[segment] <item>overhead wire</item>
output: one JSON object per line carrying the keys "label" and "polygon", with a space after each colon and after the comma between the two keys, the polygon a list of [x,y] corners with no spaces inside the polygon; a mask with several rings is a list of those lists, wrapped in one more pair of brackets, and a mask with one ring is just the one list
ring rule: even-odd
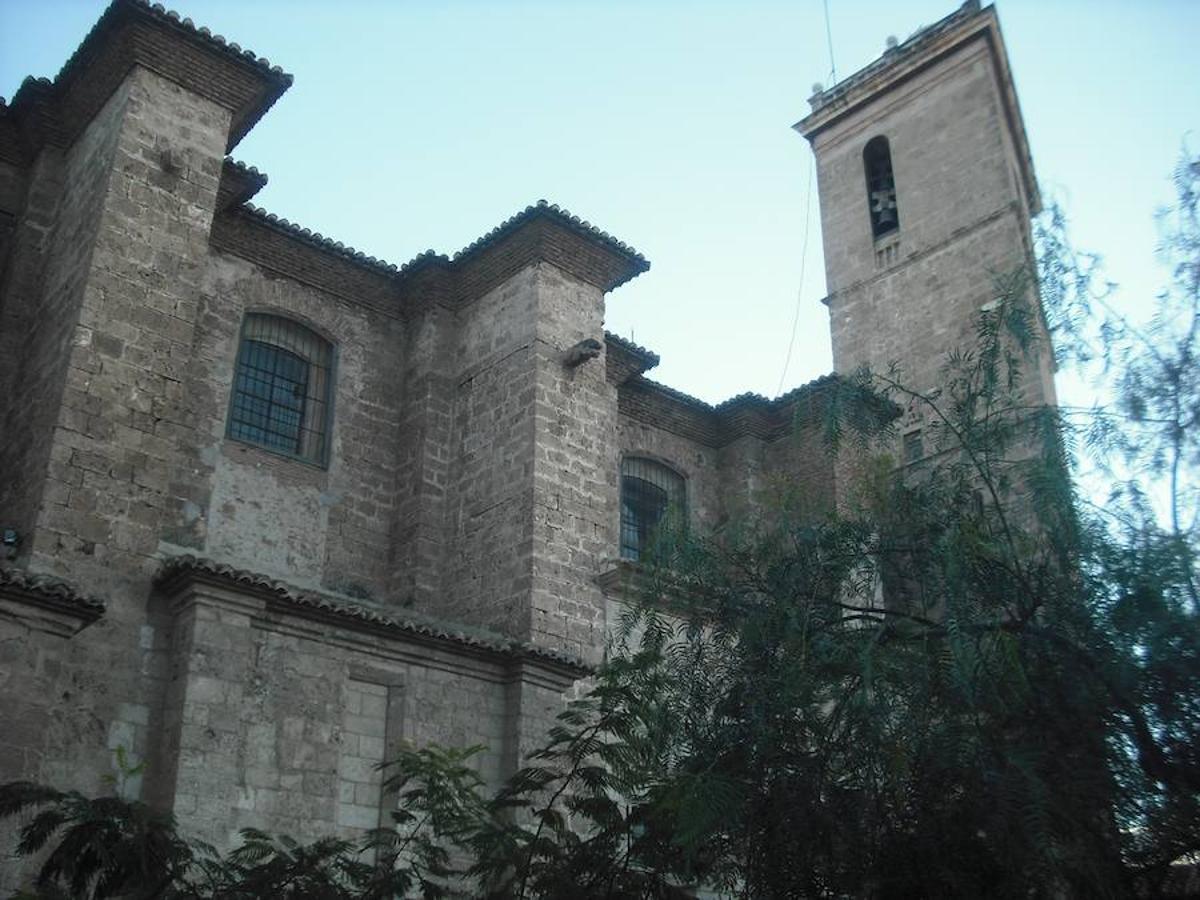
{"label": "overhead wire", "polygon": [[[806,200],[799,280],[793,319],[785,360],[775,395],[777,397],[781,395],[794,350],[801,309],[811,226],[812,185],[814,165],[814,157],[810,152],[806,190]],[[836,83],[836,69],[829,12],[829,0],[823,0],[823,5],[830,69],[827,81],[830,86]]]}
{"label": "overhead wire", "polygon": [[836,69],[829,11],[829,5],[828,0],[823,0],[823,4],[825,21],[825,27],[827,39],[827,45],[830,62],[830,73],[828,81],[830,86],[836,83]]}
{"label": "overhead wire", "polygon": [[781,394],[793,353],[802,304],[803,287],[807,260],[807,250],[809,241],[812,195],[812,180],[814,164],[810,154],[807,180],[805,217],[798,288],[791,331],[785,361],[775,394],[776,398]]}

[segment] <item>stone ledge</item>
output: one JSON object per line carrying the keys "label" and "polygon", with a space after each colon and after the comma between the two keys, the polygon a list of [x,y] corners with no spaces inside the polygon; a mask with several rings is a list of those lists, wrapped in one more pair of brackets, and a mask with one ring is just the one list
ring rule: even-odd
{"label": "stone ledge", "polygon": [[[656,595],[654,605],[663,611],[683,614],[688,610],[694,610],[702,593],[697,587],[683,585],[677,571],[625,559],[610,559],[605,562],[609,567],[593,579],[607,598],[627,603],[633,603],[646,599],[653,588]],[[681,603],[685,599],[690,600],[688,604]]]}
{"label": "stone ledge", "polygon": [[5,566],[0,568],[0,618],[11,618],[31,629],[66,638],[70,638],[103,616],[106,610],[105,601],[85,595],[70,583],[54,577]]}
{"label": "stone ledge", "polygon": [[945,35],[952,32],[961,25],[970,20],[980,12],[980,0],[967,0],[961,7],[932,25],[920,28],[904,42],[888,48],[882,56],[833,85],[815,92],[809,102],[814,114],[797,126],[797,130],[809,127],[806,123],[817,118],[816,113],[826,107],[845,101],[846,96],[880,78],[889,67],[897,67],[915,58]]}
{"label": "stone ledge", "polygon": [[208,583],[264,600],[267,611],[387,638],[414,640],[434,645],[451,652],[474,652],[502,665],[507,669],[523,670],[533,667],[548,668],[573,680],[593,673],[593,667],[570,655],[507,639],[498,634],[417,617],[398,619],[345,598],[319,592],[304,590],[262,574],[240,569],[208,559],[185,555],[167,559],[155,577],[155,587],[167,594],[176,593],[191,583]]}
{"label": "stone ledge", "polygon": [[632,561],[622,559],[620,560],[609,560],[610,567],[594,578],[594,582],[600,587],[603,594],[614,599],[625,600],[631,599],[631,594],[641,594],[650,582],[650,577],[641,565]]}

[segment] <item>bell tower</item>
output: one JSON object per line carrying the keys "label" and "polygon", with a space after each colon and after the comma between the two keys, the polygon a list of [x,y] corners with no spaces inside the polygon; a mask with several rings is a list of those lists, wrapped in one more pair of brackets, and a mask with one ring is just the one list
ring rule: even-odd
{"label": "bell tower", "polygon": [[[881,372],[897,362],[906,383],[923,392],[936,388],[949,351],[971,345],[979,311],[996,297],[996,278],[1032,261],[1031,217],[1040,210],[1038,188],[995,8],[970,0],[949,16],[898,44],[893,39],[880,59],[810,99],[811,113],[794,127],[810,142],[816,159],[835,372],[848,373],[864,365]],[[1026,403],[1054,403],[1051,356],[1047,342],[1025,372]]]}

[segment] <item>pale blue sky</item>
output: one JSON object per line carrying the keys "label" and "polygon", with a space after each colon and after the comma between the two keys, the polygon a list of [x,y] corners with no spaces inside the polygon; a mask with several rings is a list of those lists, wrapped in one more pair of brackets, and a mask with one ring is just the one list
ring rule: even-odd
{"label": "pale blue sky", "polygon": [[[180,0],[168,6],[294,73],[296,83],[233,153],[271,178],[256,204],[398,265],[426,248],[452,253],[539,197],[557,202],[644,252],[652,270],[610,295],[607,327],[661,353],[664,363],[649,375],[712,402],[749,390],[773,396],[779,384],[799,290],[799,339],[784,390],[830,369],[817,205],[813,203],[806,275],[799,285],[810,151],[790,126],[805,114],[812,83],[828,81],[829,65],[822,0],[779,2],[417,2],[282,0]],[[1155,208],[1171,199],[1170,173],[1185,139],[1200,150],[1200,1],[1000,0],[999,11],[1042,190],[1065,202],[1077,244],[1102,253],[1129,309],[1145,310],[1164,278],[1153,261]],[[11,97],[25,74],[53,76],[102,12],[103,0],[0,0],[0,94]],[[953,10],[948,0],[828,0],[837,74],[841,78],[878,56],[891,33],[902,39]]]}

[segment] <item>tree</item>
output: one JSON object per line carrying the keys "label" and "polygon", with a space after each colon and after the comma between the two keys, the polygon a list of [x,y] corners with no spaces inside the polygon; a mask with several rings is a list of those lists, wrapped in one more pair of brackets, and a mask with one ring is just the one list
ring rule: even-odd
{"label": "tree", "polygon": [[[863,392],[924,409],[936,423],[932,458],[898,477],[894,461],[871,450],[890,445],[886,435],[831,423],[834,436],[865,438],[858,497],[831,516],[814,521],[784,508],[717,537],[684,538],[665,551],[652,596],[628,624],[645,632],[664,691],[653,700],[671,713],[672,779],[685,797],[672,832],[700,857],[725,860],[724,887],[749,896],[1124,896],[1154,889],[1172,863],[1200,850],[1200,635],[1197,630],[1197,470],[1200,466],[1200,221],[1200,161],[1184,160],[1177,171],[1178,206],[1164,214],[1163,250],[1174,279],[1145,327],[1120,318],[1094,286],[1095,261],[1067,254],[1061,215],[1053,214],[1039,234],[1046,311],[1063,355],[1105,363],[1117,401],[1111,408],[1051,410],[1027,406],[1021,385],[1038,346],[1031,271],[997,279],[998,301],[979,313],[976,345],[950,354],[938,393],[912,391],[900,372],[862,373],[842,390],[854,403],[833,403],[835,412],[856,406]],[[1076,491],[1069,449],[1083,447],[1120,477],[1102,505]]]}

